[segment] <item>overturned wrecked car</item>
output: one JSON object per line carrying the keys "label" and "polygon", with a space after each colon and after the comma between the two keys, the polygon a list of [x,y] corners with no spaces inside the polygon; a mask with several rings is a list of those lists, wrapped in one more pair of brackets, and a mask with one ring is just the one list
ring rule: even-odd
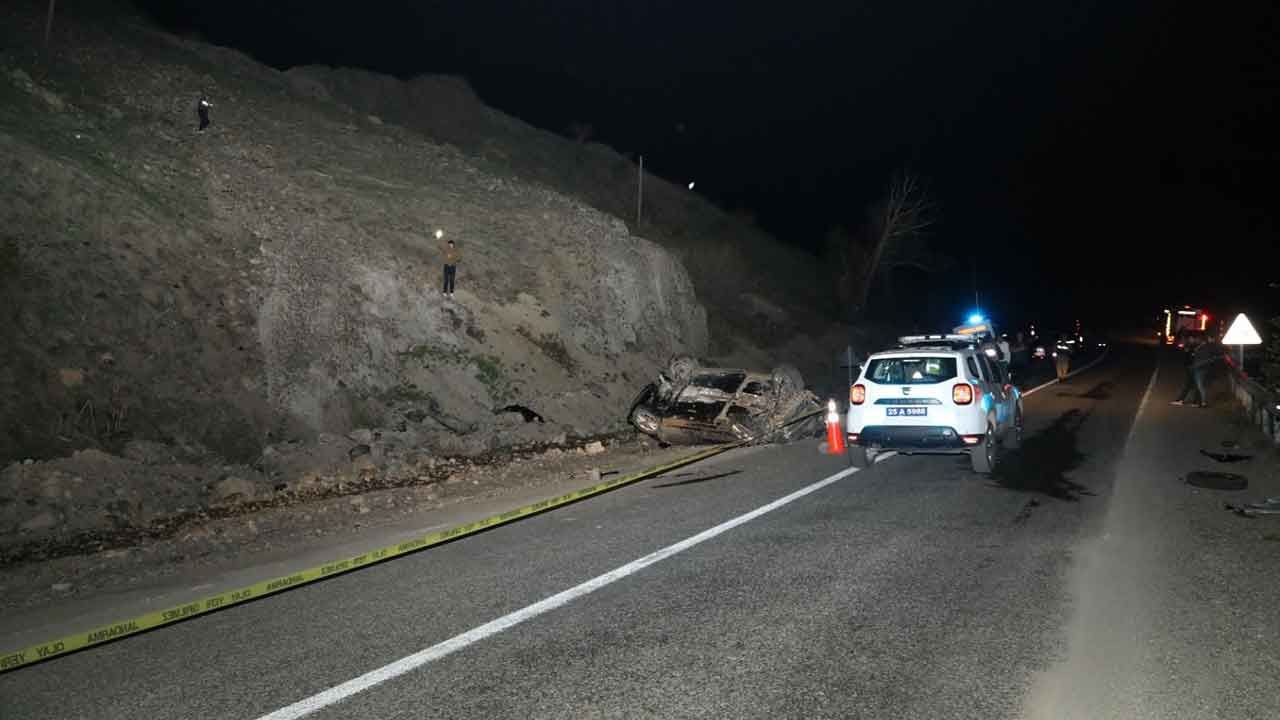
{"label": "overturned wrecked car", "polygon": [[773,443],[814,436],[822,430],[821,407],[815,395],[806,389],[799,371],[789,366],[781,366],[768,373],[737,369],[703,367],[693,358],[679,357],[672,360],[656,382],[645,387],[631,405],[628,420],[641,431],[667,444],[694,444],[740,442]]}

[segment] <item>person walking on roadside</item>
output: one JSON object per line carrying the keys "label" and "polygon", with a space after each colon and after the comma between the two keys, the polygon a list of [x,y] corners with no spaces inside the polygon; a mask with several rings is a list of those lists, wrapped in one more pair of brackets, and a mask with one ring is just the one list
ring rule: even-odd
{"label": "person walking on roadside", "polygon": [[1058,382],[1062,383],[1067,381],[1070,369],[1071,351],[1071,346],[1060,339],[1056,344],[1054,354],[1056,375]]}
{"label": "person walking on roadside", "polygon": [[212,106],[205,95],[202,94],[197,105],[197,112],[199,123],[198,132],[203,132],[210,124],[209,110]]}
{"label": "person walking on roadside", "polygon": [[1183,406],[1192,392],[1197,390],[1193,368],[1195,351],[1198,346],[1198,338],[1190,337],[1185,340],[1181,350],[1184,369],[1184,383],[1181,390],[1170,404],[1176,406]]}
{"label": "person walking on roadside", "polygon": [[1205,339],[1196,340],[1195,346],[1190,355],[1190,367],[1191,379],[1198,394],[1199,399],[1197,403],[1182,402],[1177,404],[1190,404],[1202,408],[1208,407],[1208,399],[1206,385],[1208,374],[1212,366],[1221,359],[1222,353],[1218,345]]}
{"label": "person walking on roadside", "polygon": [[460,256],[454,241],[449,239],[443,249],[444,262],[443,271],[443,294],[447,297],[452,297],[454,293],[457,266]]}

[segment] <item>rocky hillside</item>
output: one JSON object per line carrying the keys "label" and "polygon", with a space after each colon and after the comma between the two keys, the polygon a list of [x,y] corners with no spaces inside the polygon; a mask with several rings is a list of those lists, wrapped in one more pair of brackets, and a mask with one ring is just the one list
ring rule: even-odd
{"label": "rocky hillside", "polygon": [[739,345],[756,346],[774,344],[801,333],[818,334],[831,330],[832,317],[840,314],[830,301],[826,272],[813,256],[784,246],[742,217],[728,214],[685,186],[645,173],[642,222],[636,224],[637,166],[635,160],[597,142],[581,142],[542,130],[484,104],[463,77],[424,75],[406,81],[358,69],[311,66],[288,69],[285,75],[297,92],[421,133],[424,137],[462,149],[479,165],[501,175],[518,177],[582,200],[601,211],[626,220],[632,229],[678,255],[690,271],[699,295],[712,315],[711,332],[716,352],[728,352]]}
{"label": "rocky hillside", "polygon": [[[99,1],[60,8],[53,44],[42,47],[45,2],[18,0],[0,8],[0,409],[0,461],[58,456],[86,446],[116,449],[140,438],[238,462],[251,462],[271,443],[372,426],[415,434],[414,443],[467,453],[529,437],[616,429],[635,390],[670,354],[707,351],[707,318],[681,261],[615,218],[543,185],[519,181],[449,145],[304,91],[289,77],[237,53],[160,32],[125,5]],[[441,297],[437,229],[458,242],[462,254],[456,298]],[[494,411],[514,402],[538,410],[547,423],[496,422]],[[197,134],[194,104],[203,91],[214,101],[212,128]]]}

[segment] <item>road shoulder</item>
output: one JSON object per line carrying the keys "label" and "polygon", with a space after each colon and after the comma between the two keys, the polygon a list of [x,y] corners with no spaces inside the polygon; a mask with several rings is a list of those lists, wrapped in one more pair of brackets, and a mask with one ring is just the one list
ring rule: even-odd
{"label": "road shoulder", "polygon": [[438,489],[409,487],[347,496],[280,508],[266,508],[196,525],[170,537],[140,544],[8,567],[0,580],[4,609],[0,616],[0,646],[10,650],[167,608],[392,545],[429,533],[477,521],[696,453],[698,449],[686,447],[657,448],[642,440],[616,444],[600,454],[568,453],[541,454],[459,475],[447,498],[439,498]]}
{"label": "road shoulder", "polygon": [[[1273,688],[1280,657],[1274,638],[1280,630],[1280,607],[1274,600],[1274,582],[1280,574],[1280,521],[1274,518],[1246,519],[1223,510],[1223,502],[1280,495],[1276,448],[1238,415],[1221,381],[1210,392],[1216,406],[1209,409],[1171,407],[1168,402],[1182,382],[1179,366],[1165,357],[1148,404],[1132,430],[1104,519],[1080,546],[1071,584],[1075,604],[1066,657],[1039,678],[1028,700],[1025,715],[1032,718],[1169,717],[1280,717],[1280,694]],[[1190,471],[1240,472],[1250,479],[1248,491],[1232,492],[1191,487],[1183,480]],[[1222,451],[1226,442],[1251,459],[1226,466],[1200,452]]]}

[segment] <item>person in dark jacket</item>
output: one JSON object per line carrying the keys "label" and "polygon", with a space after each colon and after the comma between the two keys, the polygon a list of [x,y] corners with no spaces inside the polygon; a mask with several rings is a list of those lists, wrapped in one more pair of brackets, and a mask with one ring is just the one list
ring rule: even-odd
{"label": "person in dark jacket", "polygon": [[1194,356],[1198,343],[1194,337],[1185,340],[1181,351],[1184,370],[1184,385],[1170,405],[1181,406],[1185,404],[1190,394],[1197,389],[1193,370]]}
{"label": "person in dark jacket", "polygon": [[212,106],[206,96],[202,95],[197,105],[197,112],[199,123],[198,131],[203,132],[210,124],[209,111]]}
{"label": "person in dark jacket", "polygon": [[1208,398],[1206,386],[1209,374],[1213,366],[1223,358],[1222,348],[1218,343],[1202,339],[1193,356],[1192,367],[1193,378],[1200,396],[1200,408],[1208,407]]}
{"label": "person in dark jacket", "polygon": [[[1186,350],[1188,354],[1186,359],[1189,375],[1188,381],[1184,386],[1184,392],[1172,403],[1176,405],[1191,405],[1203,408],[1208,406],[1207,400],[1206,379],[1211,368],[1222,356],[1220,346],[1215,343],[1202,339],[1188,340]],[[1198,398],[1197,402],[1190,402],[1190,390],[1189,385],[1196,391]]]}

